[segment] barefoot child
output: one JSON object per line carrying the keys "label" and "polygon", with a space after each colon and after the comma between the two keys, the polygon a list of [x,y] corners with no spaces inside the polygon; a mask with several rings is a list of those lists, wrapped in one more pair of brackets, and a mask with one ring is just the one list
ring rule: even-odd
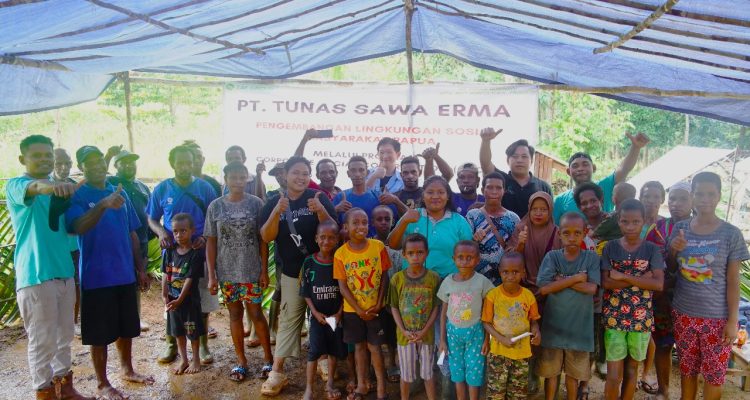
{"label": "barefoot child", "polygon": [[408,400],[410,393],[410,384],[417,379],[417,360],[421,367],[418,372],[425,383],[425,391],[429,400],[435,400],[435,383],[433,379],[433,365],[434,325],[439,309],[439,303],[436,297],[440,279],[436,272],[427,270],[424,265],[428,251],[427,239],[423,235],[414,233],[405,238],[403,253],[409,267],[395,274],[390,283],[388,302],[397,328],[398,355],[401,369],[400,390],[402,400]]}
{"label": "barefoot child", "polygon": [[369,350],[377,381],[377,398],[381,399],[386,397],[386,380],[382,354],[380,347],[384,342],[384,332],[379,315],[382,311],[387,285],[387,270],[391,267],[388,254],[383,243],[375,239],[367,239],[369,224],[368,215],[360,208],[352,208],[344,214],[344,221],[350,240],[337,250],[334,256],[334,278],[338,280],[340,289],[345,301],[343,311],[343,323],[346,327],[344,334],[344,343],[355,345],[355,353],[357,380],[357,389],[349,396],[353,399],[363,399],[368,392],[368,372],[367,351]]}
{"label": "barefoot child", "polygon": [[[532,355],[531,344],[539,345],[541,338],[537,321],[540,317],[534,293],[520,285],[525,275],[524,258],[520,253],[513,251],[503,254],[498,268],[502,284],[490,291],[484,301],[482,319],[485,329],[490,336],[490,352],[488,365],[487,400],[526,399],[528,390],[528,379],[529,361]],[[531,337],[526,337],[514,342],[511,338],[530,331]]]}
{"label": "barefoot child", "polygon": [[479,399],[480,388],[484,383],[485,356],[489,348],[489,340],[481,321],[482,306],[483,298],[495,287],[484,275],[476,273],[475,268],[479,263],[480,255],[479,246],[475,241],[464,240],[458,242],[454,248],[454,262],[458,269],[457,273],[449,275],[443,280],[437,296],[443,301],[441,319],[441,339],[439,352],[448,356],[451,380],[455,383],[457,400],[466,400],[467,385],[470,400]]}
{"label": "barefoot child", "polygon": [[580,249],[587,232],[586,223],[583,216],[575,212],[568,212],[561,217],[559,233],[562,243],[563,249],[550,251],[544,259],[540,268],[537,283],[541,294],[547,296],[542,323],[541,357],[537,369],[537,374],[544,379],[545,399],[551,400],[555,397],[561,372],[566,372],[565,384],[568,400],[587,399],[587,393],[579,389],[579,382],[589,380],[591,376],[589,355],[594,349],[594,321],[593,298],[600,281],[599,256],[593,251]]}
{"label": "barefoot child", "polygon": [[[202,250],[193,249],[191,238],[195,228],[192,217],[184,212],[172,216],[172,230],[176,246],[165,251],[162,266],[162,293],[167,313],[167,334],[176,338],[181,364],[173,371],[177,375],[185,373],[190,374],[200,372],[199,343],[199,337],[205,334],[205,327],[203,321],[200,304],[200,295],[197,289],[197,281],[202,275],[204,259]],[[191,364],[188,359],[186,346],[188,337],[190,341],[193,356]]]}
{"label": "barefoot child", "polygon": [[612,400],[620,399],[627,400],[633,399],[636,387],[638,364],[646,358],[653,322],[652,303],[653,291],[662,291],[664,272],[664,263],[658,247],[654,243],[644,241],[640,238],[644,222],[645,211],[641,201],[630,199],[623,202],[618,211],[619,227],[624,237],[610,241],[604,246],[601,259],[602,283],[604,290],[602,305],[602,315],[605,329],[604,340],[607,363],[607,375],[605,387],[605,398]]}
{"label": "barefoot child", "polygon": [[[333,276],[333,257],[339,241],[339,232],[337,224],[331,220],[318,224],[316,239],[320,251],[311,256],[307,257],[303,265],[301,293],[311,311],[309,330],[309,348],[306,374],[307,384],[303,399],[308,400],[313,400],[313,389],[318,360],[323,356],[327,356],[327,385],[325,390],[328,400],[334,400],[341,398],[341,392],[334,387],[334,383],[337,359],[344,359],[347,355],[347,348],[343,341],[343,328],[341,323],[343,310],[343,303],[338,283]],[[336,327],[335,332],[325,319],[329,317],[334,317],[336,321]]]}

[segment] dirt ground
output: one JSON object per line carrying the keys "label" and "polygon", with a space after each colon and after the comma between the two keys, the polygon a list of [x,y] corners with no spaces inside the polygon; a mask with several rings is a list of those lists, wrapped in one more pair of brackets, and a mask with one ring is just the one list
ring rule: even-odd
{"label": "dirt ground", "polygon": [[[155,286],[143,297],[143,317],[152,328],[133,342],[133,361],[137,371],[152,375],[156,382],[150,387],[123,382],[117,374],[119,368],[116,350],[110,345],[108,374],[113,385],[127,393],[134,399],[259,399],[262,381],[259,376],[262,359],[262,349],[248,349],[251,374],[245,382],[238,384],[229,380],[228,375],[235,361],[228,325],[228,313],[224,310],[211,315],[211,323],[219,332],[218,338],[210,340],[210,346],[215,358],[214,364],[205,367],[199,374],[176,376],[171,373],[172,366],[160,365],[154,361],[164,344],[160,338],[164,333],[165,327],[162,318],[162,305]],[[33,399],[26,355],[26,336],[21,326],[0,329],[0,399]],[[96,382],[91,362],[89,349],[74,339],[72,351],[76,387],[83,393],[91,395],[95,392]],[[301,399],[305,385],[305,364],[303,360],[287,360],[286,370],[291,382],[277,399],[282,400]],[[750,394],[739,390],[739,377],[730,377],[725,386],[724,399],[749,399]],[[603,398],[603,381],[595,376],[591,384],[591,399]],[[678,399],[679,375],[675,368],[672,377],[673,387],[671,398]],[[343,392],[348,374],[345,364],[341,362],[342,370],[337,385]],[[388,384],[389,399],[398,399],[398,384]],[[315,393],[315,399],[324,399],[323,384],[319,381]],[[421,390],[411,398],[421,400],[427,398]],[[635,399],[646,399],[650,397],[639,391]],[[535,395],[532,399],[541,399],[542,395]],[[374,393],[369,397],[375,399]]]}

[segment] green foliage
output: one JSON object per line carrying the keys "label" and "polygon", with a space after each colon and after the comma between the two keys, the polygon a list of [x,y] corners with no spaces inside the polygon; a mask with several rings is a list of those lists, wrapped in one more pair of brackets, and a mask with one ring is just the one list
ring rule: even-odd
{"label": "green foliage", "polygon": [[749,301],[750,301],[750,261],[742,261],[740,268],[740,296]]}
{"label": "green foliage", "polygon": [[0,204],[0,327],[8,325],[16,321],[20,315],[16,301],[15,282],[15,271],[13,267],[13,261],[15,246],[15,241],[9,213],[5,201]]}

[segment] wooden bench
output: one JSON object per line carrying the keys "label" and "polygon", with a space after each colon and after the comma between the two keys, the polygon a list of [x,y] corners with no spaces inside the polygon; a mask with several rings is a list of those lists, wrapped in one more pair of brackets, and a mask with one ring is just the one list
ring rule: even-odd
{"label": "wooden bench", "polygon": [[734,368],[730,368],[726,371],[728,375],[739,376],[741,377],[741,387],[743,391],[750,391],[750,360],[744,356],[740,348],[733,345],[732,350],[731,359],[734,365]]}

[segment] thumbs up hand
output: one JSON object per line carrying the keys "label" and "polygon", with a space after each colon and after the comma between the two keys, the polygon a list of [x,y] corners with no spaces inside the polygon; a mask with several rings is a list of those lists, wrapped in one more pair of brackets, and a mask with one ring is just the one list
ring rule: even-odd
{"label": "thumbs up hand", "polygon": [[319,198],[323,193],[319,191],[317,192],[316,192],[314,197],[307,200],[307,204],[310,211],[314,213],[317,213],[323,210],[324,210],[324,208]]}
{"label": "thumbs up hand", "polygon": [[484,228],[479,228],[474,232],[473,237],[474,241],[481,242],[486,236],[489,230],[489,226]]}
{"label": "thumbs up hand", "polygon": [[394,194],[389,192],[387,187],[386,186],[383,192],[379,197],[379,202],[380,204],[389,205],[395,204],[399,201],[397,196]]}
{"label": "thumbs up hand", "polygon": [[341,199],[339,203],[334,207],[336,212],[339,213],[345,213],[350,209],[352,208],[352,204],[348,201],[347,200],[345,191],[341,191]]}
{"label": "thumbs up hand", "polygon": [[115,192],[112,193],[100,201],[100,203],[104,208],[115,209],[119,209],[125,203],[125,199],[122,195],[122,184],[119,184]]}
{"label": "thumbs up hand", "polygon": [[521,244],[525,244],[528,238],[528,227],[526,224],[520,232],[518,238],[518,243]]}
{"label": "thumbs up hand", "polygon": [[275,207],[275,210],[279,215],[285,213],[288,208],[289,208],[289,200],[286,196],[286,193],[282,191],[280,194],[280,198]]}
{"label": "thumbs up hand", "polygon": [[678,236],[674,239],[672,241],[670,246],[673,253],[674,254],[684,250],[687,246],[687,241],[685,237],[685,233],[683,229],[680,229]]}

